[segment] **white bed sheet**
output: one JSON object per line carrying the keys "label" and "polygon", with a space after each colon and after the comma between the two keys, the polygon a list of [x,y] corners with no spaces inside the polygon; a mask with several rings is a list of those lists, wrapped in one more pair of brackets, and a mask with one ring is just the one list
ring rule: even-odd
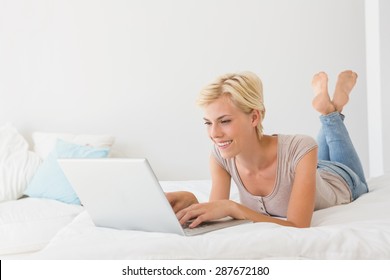
{"label": "white bed sheet", "polygon": [[34,198],[22,198],[24,199],[0,202],[0,258],[3,259],[13,256],[26,256],[45,247],[57,232],[72,221],[78,215],[85,210],[80,206],[67,204],[53,200]]}
{"label": "white bed sheet", "polygon": [[[334,207],[314,212],[311,228],[303,229],[284,227],[269,223],[260,223],[246,224],[192,237],[184,237],[173,234],[153,233],[134,231],[124,231],[105,228],[99,228],[94,226],[87,212],[83,212],[59,232],[43,250],[27,257],[35,259],[390,259],[390,174],[369,181],[370,192],[351,204]],[[187,181],[185,182],[162,182],[163,188],[167,191],[180,190],[189,190],[194,192],[201,201],[206,201],[208,196],[210,181]],[[233,199],[237,199],[237,192],[232,188]]]}

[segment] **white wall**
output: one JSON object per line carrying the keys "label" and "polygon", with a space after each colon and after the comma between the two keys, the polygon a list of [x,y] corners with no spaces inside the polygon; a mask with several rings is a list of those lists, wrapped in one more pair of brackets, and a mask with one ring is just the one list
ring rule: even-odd
{"label": "white wall", "polygon": [[382,112],[383,151],[384,172],[389,174],[390,170],[390,147],[388,143],[390,143],[390,93],[390,47],[390,1],[384,0],[379,0],[379,7],[380,15],[379,13],[380,45],[380,49],[381,73],[381,90]]}
{"label": "white wall", "polygon": [[384,158],[383,135],[382,93],[381,60],[381,50],[380,9],[379,0],[366,0],[365,3],[366,40],[366,63],[367,85],[367,101],[368,121],[369,163],[369,174],[374,177],[382,175],[384,171]]}
{"label": "white wall", "polygon": [[367,88],[367,97],[368,117],[369,127],[368,125],[369,155],[369,172],[370,176],[379,176],[390,171],[390,148],[387,144],[390,140],[390,132],[389,127],[390,114],[387,108],[390,106],[390,99],[388,93],[390,89],[390,82],[388,78],[390,74],[390,54],[389,50],[390,46],[390,20],[388,16],[390,13],[390,5],[389,1],[377,0],[365,0],[366,30]]}
{"label": "white wall", "polygon": [[339,71],[351,68],[359,73],[359,80],[349,106],[345,110],[347,117],[346,122],[366,170],[368,170],[368,150],[366,98],[364,0],[277,0],[273,1],[245,0],[200,0],[196,1],[170,0],[141,0],[137,1],[117,0],[65,0],[0,0],[0,124],[7,121],[14,123],[27,138],[34,131],[113,134],[117,139],[117,148],[127,156],[147,156],[161,180],[208,179],[208,157],[210,144],[202,122],[202,111],[194,105],[199,89],[219,75],[231,71],[252,70],[263,79],[267,112],[264,125],[266,133],[304,133],[315,136],[319,126],[316,113],[311,109],[311,77],[316,71],[324,70],[329,73],[331,89]]}

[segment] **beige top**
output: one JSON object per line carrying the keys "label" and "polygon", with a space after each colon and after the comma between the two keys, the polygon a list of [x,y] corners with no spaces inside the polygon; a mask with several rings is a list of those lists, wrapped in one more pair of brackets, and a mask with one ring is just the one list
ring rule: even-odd
{"label": "beige top", "polygon": [[[238,188],[241,203],[253,210],[268,215],[282,217],[287,217],[288,204],[294,180],[295,170],[297,165],[301,158],[318,145],[313,138],[303,135],[280,135],[279,133],[278,138],[277,165],[277,171],[274,189],[268,196],[259,196],[253,195],[246,189],[241,180],[235,164],[235,158],[223,159],[215,144],[212,152],[217,161],[231,176]],[[321,209],[340,204],[351,202],[351,192],[346,182],[341,176],[317,168],[316,181],[316,193],[315,210]]]}

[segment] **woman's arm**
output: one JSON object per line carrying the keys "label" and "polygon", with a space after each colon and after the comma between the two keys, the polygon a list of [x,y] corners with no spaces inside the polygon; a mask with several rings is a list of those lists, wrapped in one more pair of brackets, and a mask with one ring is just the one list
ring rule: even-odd
{"label": "woman's arm", "polygon": [[[212,154],[210,157],[210,165],[212,177],[212,182],[213,182],[210,195],[210,201],[216,200],[229,199],[230,191],[230,176],[218,163]],[[175,192],[169,192],[165,194],[175,213],[194,204],[198,204],[199,203],[197,199],[193,193],[185,191],[179,191]]]}
{"label": "woman's arm", "polygon": [[207,203],[195,204],[176,213],[182,224],[191,219],[195,219],[189,227],[195,227],[205,221],[222,218],[228,216],[237,219],[247,219],[256,222],[269,222],[287,226],[300,227],[302,228],[310,226],[312,216],[314,209],[316,185],[317,151],[317,149],[313,149],[301,159],[297,166],[292,191],[289,202],[286,220],[279,219],[261,214],[250,209],[245,206],[230,200],[225,199],[212,201]]}
{"label": "woman's arm", "polygon": [[293,184],[288,207],[287,215],[287,219],[291,224],[292,226],[299,227],[310,227],[312,217],[314,210],[315,204],[316,182],[316,175],[318,158],[317,157],[318,149],[316,148],[305,155],[299,162],[296,168],[295,177]]}
{"label": "woman's arm", "polygon": [[210,158],[210,168],[212,185],[210,194],[209,201],[221,200],[225,199],[229,199],[230,195],[231,177],[229,173],[223,168],[222,168],[213,155],[211,155]]}
{"label": "woman's arm", "polygon": [[174,192],[170,192],[166,193],[165,194],[174,212],[176,213],[183,209],[187,208],[193,204],[195,204],[199,203],[197,199],[193,193],[185,191],[178,191]]}

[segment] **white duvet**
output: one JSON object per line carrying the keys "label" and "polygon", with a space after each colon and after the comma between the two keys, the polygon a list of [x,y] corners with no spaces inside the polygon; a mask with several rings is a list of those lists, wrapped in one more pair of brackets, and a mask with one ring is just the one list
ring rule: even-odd
{"label": "white duvet", "polygon": [[[260,223],[246,224],[213,232],[198,236],[186,237],[170,234],[99,228],[94,226],[87,212],[84,211],[60,231],[42,251],[28,257],[38,259],[390,259],[390,176],[383,176],[369,181],[370,192],[351,204],[334,207],[314,212],[311,228],[303,229],[284,227],[268,223]],[[209,189],[209,181],[187,181],[185,182],[162,182],[163,188],[167,191],[180,190],[189,190],[194,192],[201,201],[207,200]],[[233,199],[237,199],[237,192],[233,189]]]}
{"label": "white duvet", "polygon": [[8,258],[11,255],[28,254],[40,250],[45,247],[57,232],[71,222],[78,215],[84,211],[81,206],[67,204],[53,200],[34,198],[26,198],[18,200],[13,200],[0,203],[0,259]]}

